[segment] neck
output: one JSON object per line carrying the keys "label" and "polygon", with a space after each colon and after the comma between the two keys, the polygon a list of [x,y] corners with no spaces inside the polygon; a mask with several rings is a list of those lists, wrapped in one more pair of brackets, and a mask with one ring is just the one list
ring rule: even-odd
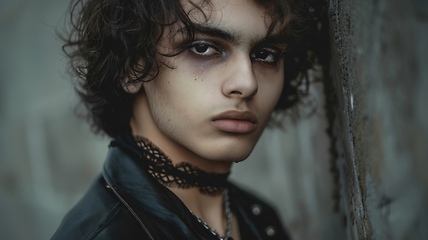
{"label": "neck", "polygon": [[176,194],[182,201],[186,205],[188,209],[207,223],[211,227],[220,233],[224,233],[226,229],[226,218],[224,210],[223,201],[223,195],[213,196],[200,193],[201,192],[194,188],[187,189],[171,188],[169,189]]}
{"label": "neck", "polygon": [[[152,118],[142,114],[138,114],[132,118],[130,123],[132,130],[133,136],[142,136],[148,139],[162,150],[167,156],[171,156],[171,160],[174,165],[184,162],[190,163],[200,169],[210,173],[224,174],[230,172],[231,167],[233,162],[227,161],[220,161],[213,159],[207,159],[191,151],[187,148],[161,133],[154,122],[153,122]],[[146,124],[137,124],[140,122],[144,122]]]}
{"label": "neck", "polygon": [[136,142],[142,152],[142,163],[149,174],[151,174],[154,178],[167,187],[175,187],[184,189],[196,187],[202,193],[214,196],[221,194],[226,187],[229,173],[220,174],[214,173],[209,173],[187,162],[182,162],[175,165],[168,156],[164,154],[165,153],[147,139],[136,136]]}
{"label": "neck", "polygon": [[229,205],[228,197],[224,197],[222,193],[226,191],[228,173],[224,174],[216,174],[208,173],[196,167],[185,162],[174,165],[170,159],[156,146],[152,144],[150,140],[136,136],[136,144],[140,147],[143,167],[150,174],[161,183],[166,186],[181,199],[190,211],[216,231],[220,233],[230,233],[231,229],[231,213],[229,207],[224,207]]}
{"label": "neck", "polygon": [[240,240],[240,234],[238,220],[235,215],[231,212],[230,207],[230,201],[224,199],[229,199],[230,197],[229,193],[220,197],[208,197],[197,192],[193,192],[186,190],[171,189],[175,194],[181,198],[190,211],[200,219],[222,236],[229,237],[225,239],[231,239]]}

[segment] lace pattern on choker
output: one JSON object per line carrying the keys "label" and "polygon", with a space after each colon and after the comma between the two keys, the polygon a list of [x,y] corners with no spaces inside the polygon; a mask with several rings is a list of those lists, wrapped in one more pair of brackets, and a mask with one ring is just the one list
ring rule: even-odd
{"label": "lace pattern on choker", "polygon": [[201,193],[214,196],[222,194],[224,189],[226,188],[227,179],[230,173],[220,174],[206,172],[186,162],[179,163],[174,165],[168,156],[167,156],[158,148],[146,138],[135,136],[135,140],[137,144],[143,151],[143,157],[142,162],[145,167],[145,170],[150,174],[158,181],[165,186],[169,187],[186,189],[188,188],[197,187]]}

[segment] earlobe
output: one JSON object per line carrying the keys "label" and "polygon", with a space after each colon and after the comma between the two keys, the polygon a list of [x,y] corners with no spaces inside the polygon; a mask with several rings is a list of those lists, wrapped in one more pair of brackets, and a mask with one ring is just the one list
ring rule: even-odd
{"label": "earlobe", "polygon": [[143,89],[142,88],[143,82],[142,81],[130,80],[127,78],[122,81],[122,88],[127,92],[130,94],[135,94],[139,92]]}

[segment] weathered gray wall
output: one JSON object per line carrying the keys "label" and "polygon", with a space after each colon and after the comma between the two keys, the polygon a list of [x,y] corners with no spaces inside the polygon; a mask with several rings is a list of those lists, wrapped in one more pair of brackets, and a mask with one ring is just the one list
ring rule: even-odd
{"label": "weathered gray wall", "polygon": [[332,25],[333,47],[332,82],[327,82],[329,104],[336,106],[329,111],[337,157],[336,166],[338,193],[338,203],[344,219],[343,223],[349,239],[428,239],[428,165],[428,33],[428,1],[418,0],[407,1],[397,0],[331,0],[329,12]]}

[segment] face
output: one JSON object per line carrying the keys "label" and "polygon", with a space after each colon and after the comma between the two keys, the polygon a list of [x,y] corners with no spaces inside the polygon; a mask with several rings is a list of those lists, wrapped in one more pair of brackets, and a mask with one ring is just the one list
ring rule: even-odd
{"label": "face", "polygon": [[[282,91],[284,75],[282,55],[284,45],[266,38],[270,19],[266,16],[263,8],[248,0],[213,0],[212,5],[203,8],[208,20],[198,11],[191,11],[190,17],[197,27],[196,36],[193,42],[184,42],[180,34],[180,27],[172,27],[164,37],[158,47],[158,51],[167,53],[182,50],[179,54],[173,57],[161,57],[167,65],[160,68],[159,75],[152,81],[142,84],[143,90],[137,95],[134,105],[134,114],[131,123],[134,134],[141,135],[149,139],[161,148],[174,162],[187,161],[204,168],[203,164],[224,163],[243,160],[250,154],[266,125]],[[186,10],[194,8],[186,0],[181,3]]]}

